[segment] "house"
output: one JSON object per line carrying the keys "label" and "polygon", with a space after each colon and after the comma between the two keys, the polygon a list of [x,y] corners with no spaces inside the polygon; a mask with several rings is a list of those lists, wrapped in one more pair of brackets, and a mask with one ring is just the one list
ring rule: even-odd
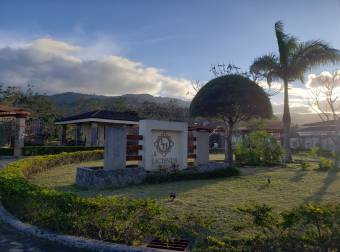
{"label": "house", "polygon": [[[74,145],[97,146],[103,146],[105,137],[105,126],[110,125],[110,126],[115,125],[119,126],[124,125],[128,126],[128,131],[132,132],[136,131],[136,127],[138,130],[138,123],[140,119],[137,113],[133,111],[118,112],[106,110],[96,110],[63,118],[54,124],[61,126],[60,133],[60,145]],[[70,128],[72,133],[71,134],[67,134]]]}
{"label": "house", "polygon": [[309,149],[315,146],[318,146],[323,149],[333,151],[335,148],[334,141],[335,133],[335,129],[336,125],[334,119],[329,121],[325,121],[306,124],[303,125],[297,130],[295,136],[290,137],[290,144],[292,149],[303,148]]}

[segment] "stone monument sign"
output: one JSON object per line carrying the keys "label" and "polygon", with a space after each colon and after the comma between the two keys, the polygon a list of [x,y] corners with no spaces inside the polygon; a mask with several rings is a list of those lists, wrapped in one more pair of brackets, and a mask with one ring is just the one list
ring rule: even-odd
{"label": "stone monument sign", "polygon": [[143,140],[139,143],[143,145],[143,149],[139,153],[144,157],[139,163],[139,167],[143,167],[146,171],[154,171],[167,170],[171,171],[176,170],[184,170],[187,166],[187,155],[188,133],[188,125],[184,122],[176,122],[153,120],[141,120],[139,123],[139,135],[143,135]]}

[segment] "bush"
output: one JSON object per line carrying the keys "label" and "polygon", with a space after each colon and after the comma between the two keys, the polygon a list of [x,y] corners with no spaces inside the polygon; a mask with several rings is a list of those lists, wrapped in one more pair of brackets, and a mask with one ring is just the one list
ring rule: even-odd
{"label": "bush", "polygon": [[304,160],[301,160],[299,164],[300,164],[301,169],[305,171],[308,170],[309,166],[310,168],[310,163]]}
{"label": "bush", "polygon": [[[73,152],[84,151],[99,150],[103,150],[103,147],[95,147],[75,146],[24,146],[22,150],[24,156],[31,156],[46,155],[59,154],[64,152],[68,153]],[[0,148],[0,156],[13,156],[14,152],[13,148]]]}
{"label": "bush", "polygon": [[0,148],[0,156],[13,156],[14,154],[14,149],[12,148]]}
{"label": "bush", "polygon": [[229,167],[227,168],[211,171],[201,173],[191,172],[179,172],[181,171],[170,173],[157,173],[149,174],[144,181],[146,183],[159,183],[176,181],[189,180],[209,179],[213,179],[227,177],[236,176],[240,175],[240,171],[237,168],[233,167]]}
{"label": "bush", "polygon": [[263,131],[258,131],[252,133],[244,139],[236,146],[235,154],[236,162],[241,165],[249,165],[256,166],[254,165],[272,166],[282,164],[283,156],[283,151],[282,147],[278,141],[271,135]]}
{"label": "bush", "polygon": [[319,146],[315,146],[310,149],[310,153],[312,157],[317,158],[320,154],[320,147]]}
{"label": "bush", "polygon": [[334,168],[335,166],[335,162],[332,160],[322,157],[320,157],[319,164],[319,170],[324,171],[328,171]]}
{"label": "bush", "polygon": [[103,158],[103,151],[98,150],[96,151],[87,151],[35,157],[28,159],[24,159],[11,163],[0,172],[0,192],[1,200],[6,208],[24,221],[59,232],[120,243],[133,244],[137,244],[151,237],[158,237],[162,239],[178,238],[183,232],[190,233],[191,228],[187,228],[184,224],[188,221],[180,221],[175,217],[169,214],[153,200],[145,199],[130,199],[123,197],[115,197],[105,198],[100,196],[93,198],[82,198],[74,194],[56,191],[52,189],[37,186],[28,182],[27,178],[33,174],[60,165],[75,162],[75,163]]}
{"label": "bush", "polygon": [[69,153],[70,152],[86,151],[97,150],[103,150],[103,147],[94,147],[76,146],[27,146],[23,147],[23,155],[26,156],[48,155],[55,154],[59,154],[65,152]]}

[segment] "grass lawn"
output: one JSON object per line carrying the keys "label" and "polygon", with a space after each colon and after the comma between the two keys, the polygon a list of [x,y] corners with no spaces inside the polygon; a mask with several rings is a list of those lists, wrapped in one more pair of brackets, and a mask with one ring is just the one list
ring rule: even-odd
{"label": "grass lawn", "polygon": [[[146,197],[155,199],[161,204],[172,211],[177,214],[190,213],[211,218],[217,221],[214,223],[216,232],[223,234],[233,234],[231,227],[240,221],[240,215],[234,210],[239,206],[243,206],[250,203],[266,203],[272,205],[278,210],[284,210],[298,205],[302,203],[311,202],[340,201],[340,179],[339,174],[335,171],[324,172],[316,171],[317,163],[311,163],[311,167],[306,171],[302,170],[298,164],[291,164],[287,167],[263,168],[240,168],[243,175],[239,177],[208,180],[199,180],[175,182],[159,184],[131,186],[119,189],[102,190],[98,191],[88,190],[82,190],[74,186],[76,166],[96,166],[101,165],[102,161],[97,162],[92,162],[82,163],[78,165],[69,165],[61,166],[39,174],[31,178],[32,182],[40,185],[52,187],[60,190],[73,192],[85,197],[94,196],[100,194],[108,196]],[[170,192],[174,192],[178,195],[174,202],[168,202],[168,196]],[[214,155],[211,159],[223,159],[223,155]],[[268,176],[271,180],[271,184],[266,183]]]}

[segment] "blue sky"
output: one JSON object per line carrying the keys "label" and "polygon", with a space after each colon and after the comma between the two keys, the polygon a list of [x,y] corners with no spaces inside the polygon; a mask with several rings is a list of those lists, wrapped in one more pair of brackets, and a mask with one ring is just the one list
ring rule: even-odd
{"label": "blue sky", "polygon": [[[149,82],[157,82],[159,86],[150,89],[152,94],[180,97],[178,89],[182,88],[180,81],[199,80],[206,81],[213,77],[209,71],[210,65],[222,62],[235,64],[246,70],[254,58],[269,52],[277,52],[273,28],[275,21],[283,20],[286,31],[295,35],[301,40],[320,39],[327,41],[336,48],[340,48],[340,2],[335,0],[323,1],[220,1],[216,0],[196,1],[183,0],[153,1],[149,0],[141,1],[75,1],[46,1],[10,1],[0,0],[0,47],[10,47],[12,53],[32,47],[47,48],[48,54],[52,50],[57,50],[51,54],[58,58],[58,71],[61,76],[71,74],[62,72],[65,67],[57,54],[61,52],[61,57],[68,60],[74,57],[85,63],[101,62],[112,55],[119,58],[110,59],[110,64],[116,67],[126,63],[139,72],[146,73],[146,80],[141,81],[141,87]],[[124,76],[116,80],[111,76],[100,81],[113,81],[117,87],[120,81],[127,84],[127,88],[120,88],[112,92],[108,92],[109,84],[102,88],[100,83],[96,84],[90,83],[81,87],[81,80],[89,78],[80,76],[75,85],[57,79],[54,89],[46,87],[54,80],[47,75],[39,76],[40,67],[35,72],[15,78],[12,84],[28,81],[34,82],[37,87],[47,92],[78,91],[114,95],[129,91],[128,85],[132,87],[131,92],[142,92],[145,88],[135,88],[130,82],[144,76],[133,76],[125,83]],[[30,69],[38,67],[26,58],[33,53],[25,53],[25,67],[30,64]],[[324,70],[334,70],[335,66],[324,66],[313,71],[319,73]],[[14,68],[13,72],[21,71],[14,64],[6,63]],[[172,81],[176,81],[176,91],[170,88]],[[152,71],[158,72],[158,77],[154,78]],[[280,95],[273,100],[280,101]],[[6,71],[5,76],[13,76]],[[131,69],[124,66],[125,72]],[[41,39],[48,39],[36,44]],[[100,66],[101,71],[107,66]],[[5,77],[2,82],[9,82]],[[52,76],[59,76],[53,72]]]}

